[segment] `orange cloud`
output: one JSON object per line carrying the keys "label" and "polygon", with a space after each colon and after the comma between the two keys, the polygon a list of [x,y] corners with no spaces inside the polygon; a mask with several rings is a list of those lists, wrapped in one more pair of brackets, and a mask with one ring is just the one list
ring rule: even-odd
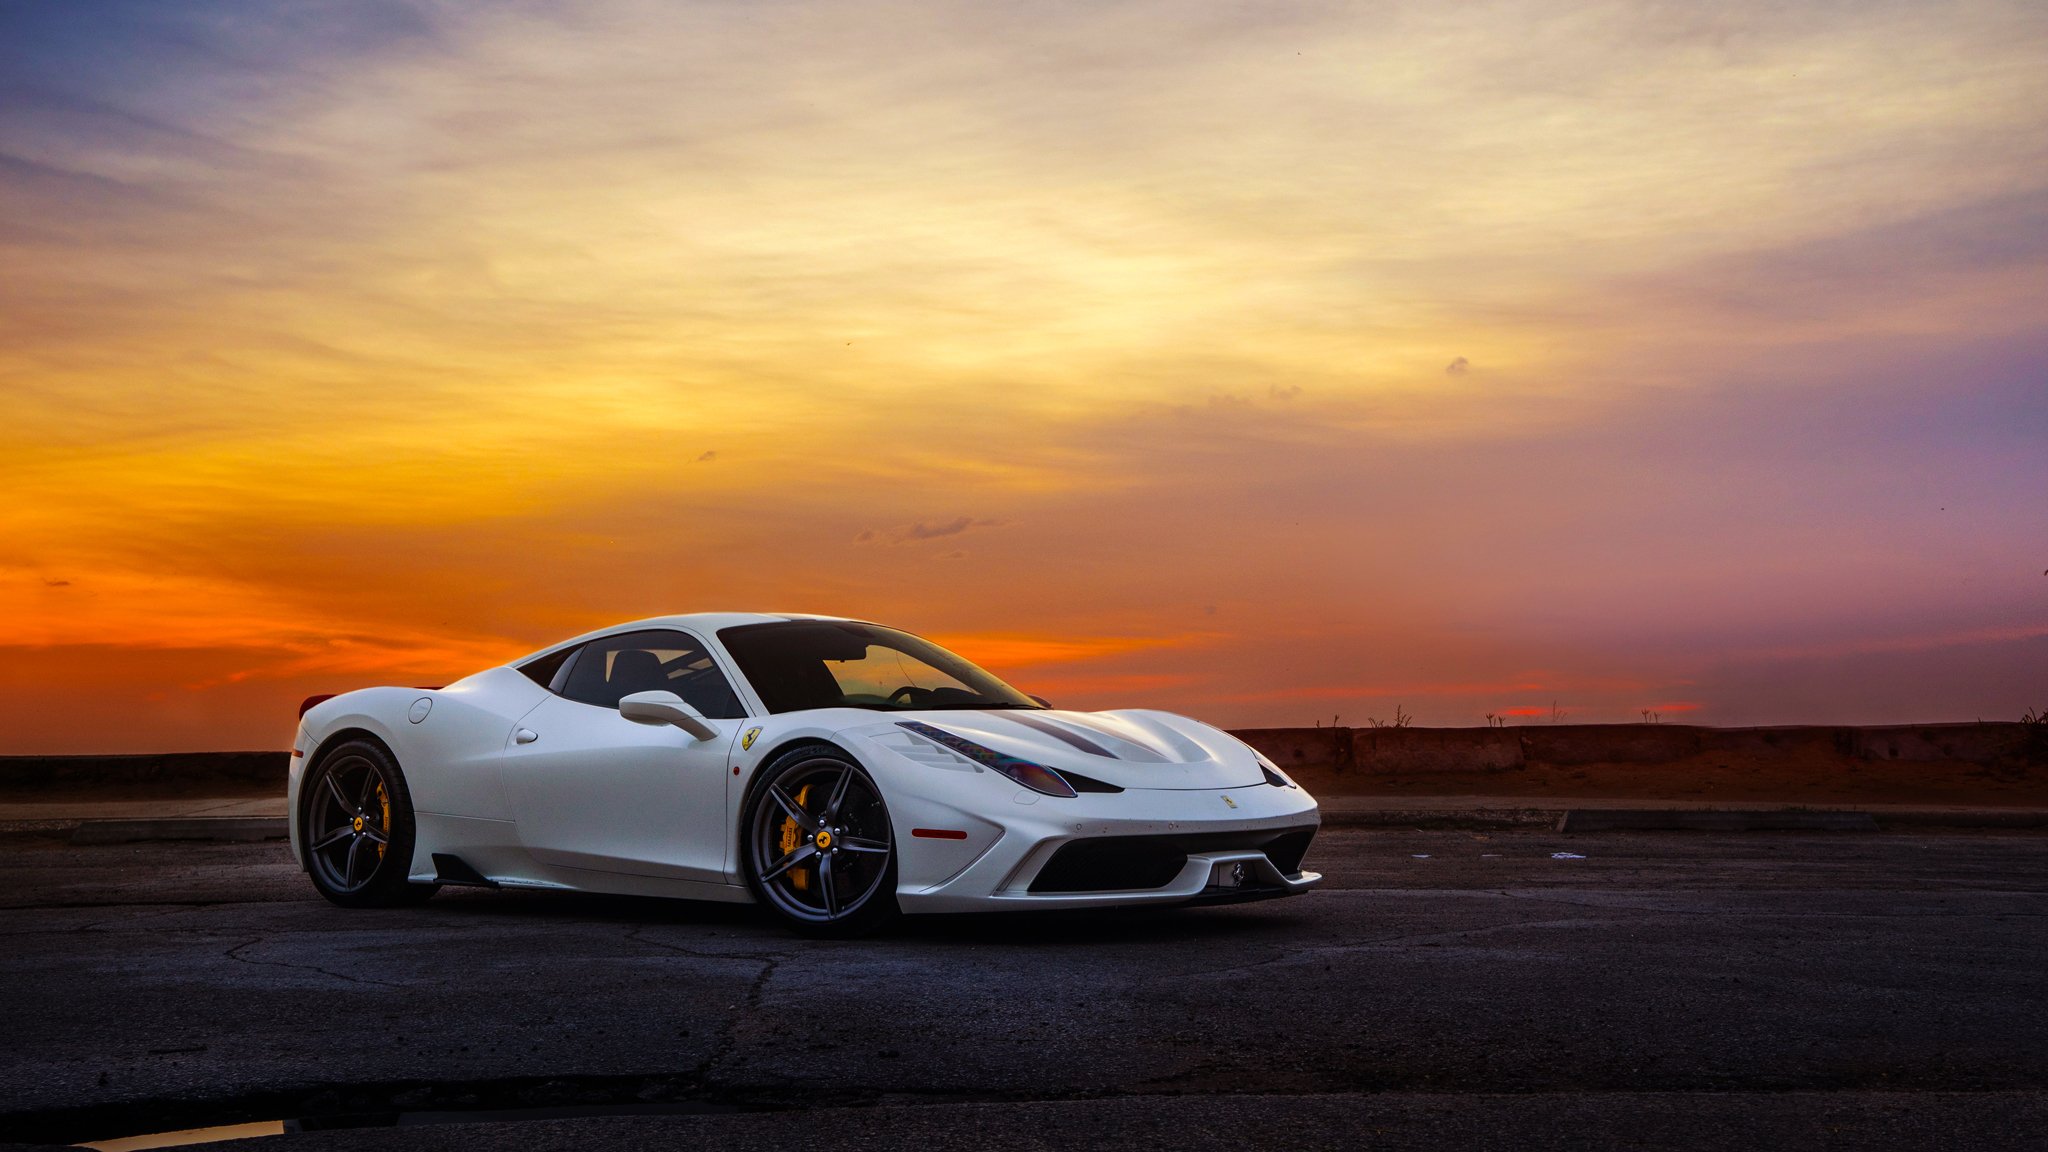
{"label": "orange cloud", "polygon": [[990,669],[1027,668],[1044,665],[1096,662],[1131,654],[1169,649],[1190,649],[1217,641],[1215,634],[1194,633],[1169,636],[1054,636],[998,633],[994,634],[949,634],[932,637],[935,641]]}
{"label": "orange cloud", "polygon": [[1166,673],[1104,673],[1086,674],[1033,675],[1028,679],[1025,690],[1053,698],[1056,705],[1074,707],[1073,696],[1120,698],[1124,707],[1142,707],[1148,698],[1164,691],[1181,688],[1198,683],[1198,678],[1190,675]]}
{"label": "orange cloud", "polygon": [[[846,6],[765,23],[740,6],[696,13],[594,0],[569,17],[525,5],[439,9],[427,31],[262,39],[253,22],[53,5],[0,123],[0,210],[8,221],[0,326],[0,641],[19,656],[0,743],[19,748],[200,747],[257,739],[305,690],[444,679],[608,621],[708,607],[780,607],[861,616],[930,632],[976,660],[1078,704],[1169,706],[1228,723],[1280,723],[1403,699],[1437,722],[1470,722],[1497,701],[1560,698],[1582,718],[1633,719],[1632,700],[1683,694],[1709,719],[1781,697],[1714,670],[1839,658],[1871,683],[1998,651],[2016,669],[1842,713],[2019,714],[2041,646],[2038,401],[2048,260],[2035,140],[2048,95],[2033,9],[1744,10],[1740,52],[1720,29],[1528,4],[1418,10],[1398,25],[1346,6],[1188,20],[1177,9]],[[114,696],[128,719],[118,733],[79,719]],[[102,68],[113,35],[138,66]]]}

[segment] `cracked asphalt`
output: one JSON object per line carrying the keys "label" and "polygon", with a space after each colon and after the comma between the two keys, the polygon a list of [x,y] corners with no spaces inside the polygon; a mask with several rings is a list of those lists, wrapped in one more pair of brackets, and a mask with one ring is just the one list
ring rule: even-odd
{"label": "cracked asphalt", "polygon": [[[1434,1147],[1712,1147],[1802,1139],[1833,1147],[2042,1147],[2048,1130],[2048,837],[2036,834],[1652,834],[1361,830],[1325,832],[1309,855],[1326,886],[1303,899],[1200,910],[918,919],[857,943],[798,940],[749,907],[451,889],[415,910],[341,911],[318,899],[280,844],[76,846],[19,836],[0,841],[0,978],[10,993],[0,1054],[0,1140],[57,1141],[252,1119],[558,1109],[516,1126],[522,1147],[640,1148],[711,1139],[731,1148],[815,1146],[819,1135],[941,1148],[1016,1147]],[[512,1139],[502,1116],[471,1123],[299,1133],[240,1146],[496,1147]]]}

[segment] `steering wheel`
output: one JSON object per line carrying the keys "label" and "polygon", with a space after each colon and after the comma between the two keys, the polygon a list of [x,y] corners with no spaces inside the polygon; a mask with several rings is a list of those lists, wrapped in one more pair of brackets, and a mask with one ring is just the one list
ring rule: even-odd
{"label": "steering wheel", "polygon": [[914,706],[919,703],[921,698],[928,698],[931,694],[930,690],[911,685],[904,685],[889,695],[886,701],[892,704],[897,703],[900,696],[903,704]]}

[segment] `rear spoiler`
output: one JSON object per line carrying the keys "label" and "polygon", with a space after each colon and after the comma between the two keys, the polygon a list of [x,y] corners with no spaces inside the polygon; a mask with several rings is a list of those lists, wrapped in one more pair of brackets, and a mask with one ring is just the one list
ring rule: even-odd
{"label": "rear spoiler", "polygon": [[[310,709],[327,700],[334,698],[340,693],[330,693],[310,696],[304,699],[298,707],[298,716],[302,718]],[[431,686],[415,686],[416,690],[425,691],[434,691],[444,687],[438,684]]]}

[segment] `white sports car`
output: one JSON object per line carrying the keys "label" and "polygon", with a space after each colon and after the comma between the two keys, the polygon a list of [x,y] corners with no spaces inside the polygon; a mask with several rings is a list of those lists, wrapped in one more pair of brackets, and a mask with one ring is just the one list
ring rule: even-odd
{"label": "white sports car", "polygon": [[1319,823],[1317,803],[1261,754],[1216,728],[1161,711],[1066,712],[1019,692],[955,654],[902,631],[850,620],[797,615],[701,614],[648,619],[593,632],[437,689],[375,687],[307,701],[293,746],[289,786],[293,851],[325,898],[349,907],[423,900],[443,884],[552,889],[764,903],[800,932],[833,935],[863,933],[898,913],[1245,901],[1304,893],[1321,879],[1299,866]]}

